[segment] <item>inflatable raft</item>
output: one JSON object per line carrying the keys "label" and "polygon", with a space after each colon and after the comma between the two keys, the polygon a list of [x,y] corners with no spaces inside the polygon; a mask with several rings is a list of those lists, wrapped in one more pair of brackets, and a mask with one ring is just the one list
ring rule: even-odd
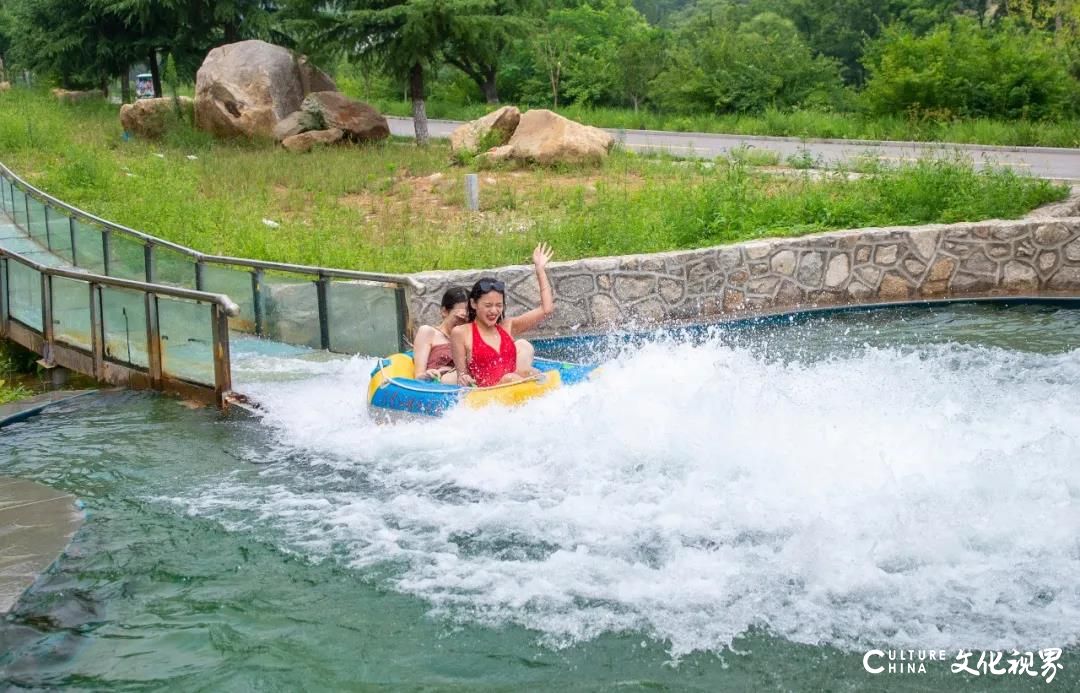
{"label": "inflatable raft", "polygon": [[465,387],[415,379],[412,352],[395,354],[381,360],[372,371],[367,400],[371,407],[435,416],[460,403],[470,407],[482,407],[492,404],[515,405],[550,392],[562,386],[574,384],[586,379],[597,366],[573,364],[538,358],[532,364],[542,373],[538,377],[517,383],[482,388],[476,387]]}

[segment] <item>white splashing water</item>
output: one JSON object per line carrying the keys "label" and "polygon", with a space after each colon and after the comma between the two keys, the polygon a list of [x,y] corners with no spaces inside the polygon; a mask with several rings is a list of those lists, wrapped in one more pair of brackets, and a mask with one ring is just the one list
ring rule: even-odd
{"label": "white splashing water", "polygon": [[723,648],[755,626],[796,642],[855,649],[869,644],[935,648],[1035,648],[1076,643],[1080,612],[1080,350],[1052,356],[956,345],[864,350],[813,362],[783,364],[731,346],[663,343],[629,351],[603,368],[594,380],[514,410],[455,411],[438,420],[380,426],[368,414],[364,401],[372,359],[303,362],[298,376],[285,382],[253,382],[281,363],[263,358],[242,362],[238,377],[263,405],[282,450],[302,450],[310,464],[270,463],[259,486],[234,484],[200,489],[188,506],[200,514],[249,511],[249,527],[269,528],[287,548],[315,558],[332,556],[362,570],[385,570],[394,588],[424,598],[438,617],[487,625],[515,624],[538,630],[550,645],[572,644],[606,632],[635,630],[668,643],[672,655]]}

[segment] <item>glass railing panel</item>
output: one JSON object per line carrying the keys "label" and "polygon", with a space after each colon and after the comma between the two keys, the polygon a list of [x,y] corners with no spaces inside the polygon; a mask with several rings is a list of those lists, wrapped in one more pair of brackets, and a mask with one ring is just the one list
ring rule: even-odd
{"label": "glass railing panel", "polygon": [[191,257],[165,247],[155,246],[153,249],[155,270],[153,282],[157,283],[193,289],[196,288],[196,278],[195,263]]}
{"label": "glass railing panel", "polygon": [[51,252],[62,258],[69,264],[73,264],[72,247],[71,218],[54,209],[48,209],[48,234]]}
{"label": "glass railing panel", "polygon": [[266,273],[263,284],[264,290],[263,302],[266,312],[264,335],[270,339],[294,345],[303,345],[318,349],[321,344],[317,290],[314,282],[292,276]]}
{"label": "glass railing panel", "polygon": [[188,381],[213,386],[215,382],[212,333],[212,305],[158,295],[158,320],[161,336],[162,374]]}
{"label": "glass railing panel", "polygon": [[391,287],[351,281],[333,281],[329,283],[328,294],[330,350],[345,353],[356,353],[377,356],[381,356],[397,352],[400,348],[397,304],[395,290]]}
{"label": "glass railing panel", "polygon": [[54,339],[92,352],[92,335],[89,284],[86,282],[55,276],[51,278]]}
{"label": "glass railing panel", "polygon": [[102,287],[101,299],[103,318],[104,345],[106,358],[113,361],[148,368],[149,364],[147,345],[145,301],[144,294],[140,292],[110,287]]}
{"label": "glass railing panel", "polygon": [[202,290],[207,292],[224,294],[230,297],[239,307],[239,314],[229,319],[230,329],[243,332],[255,333],[255,317],[252,276],[251,271],[219,265],[207,264],[203,268],[203,281]]}
{"label": "glass railing panel", "polygon": [[140,240],[118,233],[110,233],[109,276],[141,281],[146,281],[145,268],[145,252],[144,245]]}
{"label": "glass railing panel", "polygon": [[17,226],[26,231],[27,212],[26,211],[26,196],[17,186],[13,186],[12,195],[12,208],[10,215]]}
{"label": "glass railing panel", "polygon": [[7,262],[8,272],[8,304],[11,317],[39,332],[43,332],[42,321],[42,307],[41,276],[40,272],[9,257]]}
{"label": "glass railing panel", "polygon": [[94,273],[105,274],[104,249],[101,228],[75,219],[74,224],[75,254],[75,265]]}
{"label": "glass railing panel", "polygon": [[49,242],[47,225],[46,220],[46,208],[45,204],[31,196],[27,196],[28,232],[31,238],[43,248],[49,248]]}

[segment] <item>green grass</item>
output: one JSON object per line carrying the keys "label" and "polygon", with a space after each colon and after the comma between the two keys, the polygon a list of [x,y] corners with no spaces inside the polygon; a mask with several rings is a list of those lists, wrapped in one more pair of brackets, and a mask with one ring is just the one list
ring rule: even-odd
{"label": "green grass", "polygon": [[[643,110],[636,113],[630,109],[584,107],[573,105],[557,110],[560,114],[582,123],[605,128],[655,130],[836,139],[921,141],[1017,146],[1080,147],[1080,119],[1046,122],[975,119],[945,120],[915,117],[870,117],[859,114],[803,110],[791,112],[771,110],[759,115],[692,115],[664,114]],[[461,105],[427,101],[428,117],[456,120],[472,120],[495,108],[485,104]],[[374,103],[383,113],[411,117],[410,102],[379,100]]]}
{"label": "green grass", "polygon": [[34,372],[36,368],[34,361],[38,356],[7,340],[0,340],[0,405],[7,404],[32,395],[32,391],[19,382],[19,376]]}
{"label": "green grass", "polygon": [[0,95],[0,159],[41,189],[95,214],[208,253],[385,272],[488,267],[524,262],[539,239],[552,243],[561,259],[691,248],[768,236],[787,236],[840,228],[1020,217],[1035,206],[1065,197],[1068,189],[1001,170],[975,171],[969,161],[924,161],[898,168],[863,166],[860,179],[799,173],[780,178],[755,169],[748,153],[717,161],[680,161],[668,156],[640,156],[617,149],[602,166],[546,169],[503,167],[481,171],[481,213],[464,210],[464,175],[474,169],[452,165],[449,149],[441,143],[423,149],[401,139],[373,146],[347,146],[294,155],[267,144],[220,143],[183,125],[159,143],[123,139],[115,107],[104,103],[59,105],[44,94],[16,90]]}

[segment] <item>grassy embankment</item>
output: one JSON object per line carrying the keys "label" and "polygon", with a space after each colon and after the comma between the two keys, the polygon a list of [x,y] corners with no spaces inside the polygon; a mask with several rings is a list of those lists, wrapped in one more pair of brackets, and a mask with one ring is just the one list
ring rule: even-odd
{"label": "grassy embankment", "polygon": [[443,143],[420,149],[403,140],[372,146],[331,148],[297,156],[267,144],[221,143],[181,125],[161,143],[123,140],[116,107],[104,104],[59,105],[43,94],[18,91],[0,94],[0,159],[40,188],[96,214],[206,252],[377,271],[405,272],[443,268],[487,267],[524,262],[539,238],[553,243],[559,259],[691,248],[770,236],[791,236],[837,228],[1019,217],[1035,206],[1065,197],[1066,188],[1002,171],[976,172],[968,162],[923,162],[893,170],[870,165],[859,178],[770,175],[753,167],[752,155],[711,162],[681,161],[617,151],[601,166],[533,170],[513,167],[481,170],[481,212],[464,210],[464,175],[476,165],[455,166]]}
{"label": "grassy embankment", "polygon": [[[643,110],[636,113],[631,109],[581,107],[572,105],[558,110],[560,114],[582,123],[607,128],[635,129],[834,139],[922,141],[1014,146],[1080,147],[1080,119],[1051,122],[978,118],[940,120],[926,117],[878,116],[806,110],[790,111],[771,110],[759,115],[690,115],[664,114]],[[428,117],[456,120],[472,120],[496,108],[485,104],[461,105],[428,100],[427,109]],[[385,113],[411,117],[411,102],[375,100],[374,104]]]}

